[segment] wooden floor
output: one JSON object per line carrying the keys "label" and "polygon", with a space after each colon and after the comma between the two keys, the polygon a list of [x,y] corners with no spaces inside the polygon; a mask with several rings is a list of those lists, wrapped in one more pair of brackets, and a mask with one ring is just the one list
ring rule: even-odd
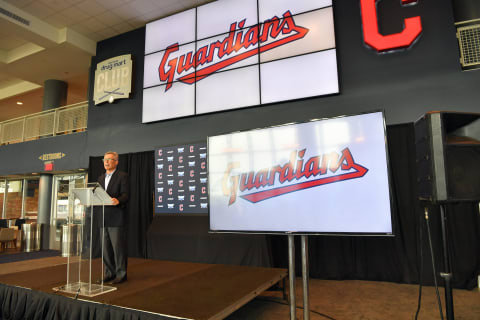
{"label": "wooden floor", "polygon": [[[382,282],[358,281],[331,281],[315,279],[310,279],[310,319],[346,319],[350,320],[379,319],[414,319],[417,308],[418,294],[418,285],[411,285]],[[283,295],[281,290],[264,291],[261,295],[226,317],[229,320],[268,320],[289,319],[289,307],[286,301],[282,299]],[[453,290],[455,319],[460,320],[480,320],[480,290]],[[50,266],[58,268],[66,262],[66,258],[55,257],[27,261],[0,264],[0,282],[5,283],[5,277],[15,279],[13,273],[44,268]],[[418,319],[441,319],[435,294],[434,287],[423,287],[421,310]],[[118,295],[128,296],[126,286],[134,283],[141,284],[148,280],[141,275],[135,275],[135,269],[139,270],[138,261],[129,260],[129,282],[119,285]],[[207,302],[202,300],[202,293],[205,289],[206,282],[196,283],[197,290],[183,300],[178,300],[173,304],[191,304],[191,301],[206,305],[210,308],[215,308],[215,302]],[[301,279],[297,279],[296,295],[297,299],[297,319],[303,319]],[[169,296],[168,291],[174,289],[166,287],[164,292],[159,292],[154,288],[150,294]],[[184,286],[197,280],[188,277],[178,286]],[[202,270],[202,276],[207,277],[209,273],[217,271],[206,269]],[[443,309],[445,308],[443,287],[440,291]],[[231,294],[235,292],[237,288],[233,286]],[[31,281],[25,278],[25,282]]]}

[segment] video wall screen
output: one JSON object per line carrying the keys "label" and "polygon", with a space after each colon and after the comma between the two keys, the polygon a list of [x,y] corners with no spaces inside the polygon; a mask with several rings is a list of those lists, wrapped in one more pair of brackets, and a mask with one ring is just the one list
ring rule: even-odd
{"label": "video wall screen", "polygon": [[364,114],[319,120],[208,137],[209,219],[211,232],[232,232],[350,234],[392,235],[391,200],[390,195],[384,112],[373,112]]}
{"label": "video wall screen", "polygon": [[181,145],[160,147],[155,150],[155,214],[208,214],[207,151],[206,142]]}
{"label": "video wall screen", "polygon": [[330,94],[339,93],[332,1],[328,0],[219,0],[147,24],[146,29],[143,100],[143,114],[142,119],[144,123],[282,101]]}

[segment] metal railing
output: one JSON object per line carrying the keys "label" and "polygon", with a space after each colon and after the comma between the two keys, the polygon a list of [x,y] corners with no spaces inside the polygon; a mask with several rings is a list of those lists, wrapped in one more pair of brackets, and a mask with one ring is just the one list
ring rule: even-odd
{"label": "metal railing", "polygon": [[53,136],[72,133],[76,132],[85,131],[87,127],[88,111],[88,101],[83,102],[41,112],[1,122],[0,123],[0,145],[16,143],[39,139],[43,137]]}

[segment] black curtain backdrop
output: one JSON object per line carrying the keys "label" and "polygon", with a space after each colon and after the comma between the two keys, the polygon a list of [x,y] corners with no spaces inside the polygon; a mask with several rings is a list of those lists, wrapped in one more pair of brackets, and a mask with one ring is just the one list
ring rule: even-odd
{"label": "black curtain backdrop", "polygon": [[104,319],[127,320],[170,320],[175,318],[156,314],[151,314],[136,310],[113,306],[107,304],[93,303],[55,294],[50,294],[25,288],[0,284],[0,319],[29,319],[33,320],[58,319]]}
{"label": "black curtain backdrop", "polygon": [[[394,237],[308,236],[309,248],[310,276],[315,278],[341,280],[349,279],[396,282],[401,283],[419,283],[421,264],[423,261],[423,284],[433,285],[433,273],[424,212],[425,204],[428,208],[431,233],[437,273],[444,271],[440,217],[439,207],[417,201],[416,188],[415,149],[413,124],[387,126],[388,147],[390,160],[391,186],[393,198],[393,209]],[[478,203],[447,204],[447,219],[448,239],[453,277],[452,284],[455,288],[471,289],[475,287],[480,269],[480,223]],[[274,267],[288,268],[287,236],[270,236],[270,243],[273,251]],[[301,275],[300,239],[296,236],[296,274]],[[440,285],[445,284],[441,278],[437,276]],[[321,212],[321,204],[317,209]]]}
{"label": "black curtain backdrop", "polygon": [[[146,236],[148,228],[151,223],[153,215],[154,157],[153,151],[135,153],[119,154],[119,160],[118,169],[129,174],[130,190],[129,200],[127,208],[128,250],[129,257],[137,257],[146,258],[147,255]],[[105,172],[102,161],[103,156],[89,158],[89,171],[88,173],[89,182],[97,182],[99,176]],[[92,242],[95,249],[94,256],[99,257],[101,247],[99,233],[94,233],[95,236]]]}
{"label": "black curtain backdrop", "polygon": [[[389,151],[394,232],[395,236],[382,237],[356,236],[309,236],[309,250],[310,276],[314,278],[339,280],[348,279],[395,282],[400,283],[418,283],[422,273],[424,284],[433,285],[433,274],[423,207],[428,206],[431,233],[437,273],[445,270],[443,264],[441,229],[439,207],[430,204],[420,203],[417,199],[414,133],[413,124],[387,126],[388,149]],[[453,274],[452,285],[456,288],[470,289],[476,286],[477,276],[480,272],[480,222],[478,203],[459,203],[446,205],[447,215],[448,242]],[[145,249],[149,246],[155,250],[156,243],[146,243],[146,234],[153,217],[153,200],[154,158],[153,151],[120,155],[119,169],[129,173],[131,185],[129,208],[129,256],[147,257]],[[274,267],[288,268],[287,235],[269,235],[268,244]],[[102,157],[90,157],[89,177],[90,181],[96,181],[98,176],[104,172]],[[301,276],[300,237],[296,237],[296,267],[297,275]],[[223,254],[218,253],[219,259],[224,263],[231,250],[226,246]],[[168,230],[172,238],[185,232],[185,230]],[[439,284],[443,285],[443,280],[438,277]],[[317,209],[321,211],[321,203]],[[192,217],[182,217],[187,220]]]}

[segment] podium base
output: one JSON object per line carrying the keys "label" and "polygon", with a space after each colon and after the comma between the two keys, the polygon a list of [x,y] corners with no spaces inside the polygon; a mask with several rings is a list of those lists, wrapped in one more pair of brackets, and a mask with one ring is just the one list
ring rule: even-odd
{"label": "podium base", "polygon": [[77,282],[75,283],[67,284],[63,286],[53,288],[54,291],[62,292],[77,295],[77,294],[81,296],[92,297],[100,295],[109,292],[117,290],[117,288],[110,286],[106,286],[102,284],[92,284],[84,282]]}

